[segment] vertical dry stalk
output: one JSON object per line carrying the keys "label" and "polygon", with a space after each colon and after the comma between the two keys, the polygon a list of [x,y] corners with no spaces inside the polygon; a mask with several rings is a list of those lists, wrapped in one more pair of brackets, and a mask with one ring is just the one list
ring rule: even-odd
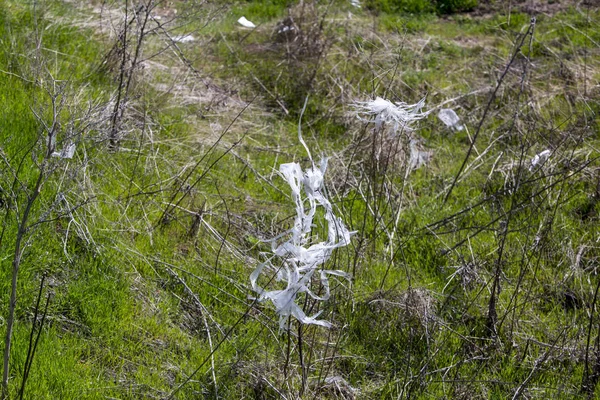
{"label": "vertical dry stalk", "polygon": [[[33,190],[27,197],[25,208],[18,224],[16,240],[13,255],[11,277],[11,291],[9,305],[9,312],[7,320],[7,328],[5,338],[5,345],[3,357],[2,399],[8,398],[8,386],[9,364],[15,313],[17,290],[18,276],[24,250],[26,246],[24,242],[28,229],[28,225],[33,207],[40,194],[43,184],[47,177],[49,169],[49,163],[52,157],[57,135],[60,129],[59,116],[61,105],[58,100],[61,95],[60,91],[51,94],[52,112],[52,121],[50,125],[46,125],[41,119],[40,122],[44,128],[47,139],[47,146],[42,160],[38,168],[38,175],[34,185]],[[27,157],[30,153],[26,153],[23,157]],[[40,116],[36,114],[39,120]]]}
{"label": "vertical dry stalk", "polygon": [[[498,256],[496,260],[492,286],[488,308],[487,324],[488,332],[495,339],[498,333],[498,323],[497,306],[498,296],[500,292],[500,279],[502,272],[502,266],[505,256],[505,247],[512,215],[517,210],[515,196],[521,185],[522,175],[519,171],[511,193],[511,207],[507,213],[505,219],[500,221],[501,232],[500,233],[500,242],[498,250]],[[520,87],[517,98],[517,105],[512,123],[509,129],[510,132],[515,126],[515,122],[519,117],[519,105],[521,96],[524,92],[528,74],[527,66],[530,61],[535,30],[535,16],[530,20],[530,26],[517,47],[515,49],[515,55],[520,53],[520,49],[525,44],[525,40],[529,35],[529,54],[526,58],[521,78]],[[510,66],[516,58],[513,56],[502,77],[504,77]],[[525,144],[522,144],[520,156],[522,160],[525,150]],[[475,138],[474,138],[470,148],[471,150],[474,144]],[[480,121],[480,127],[483,121]]]}
{"label": "vertical dry stalk", "polygon": [[[589,355],[590,351],[590,345],[594,320],[594,313],[596,310],[598,295],[600,288],[600,280],[598,280],[595,290],[589,314],[589,319],[586,348],[584,372],[582,380],[582,391],[588,395],[588,399],[592,397],[600,375],[598,372],[599,368],[598,347],[598,343],[596,346],[596,362],[592,371],[590,373],[590,359]],[[596,339],[598,341],[600,337],[599,333]]]}
{"label": "vertical dry stalk", "polygon": [[[121,123],[130,93],[131,89],[131,85],[134,79],[135,73],[139,66],[144,42],[145,38],[148,33],[146,29],[151,13],[155,6],[154,0],[148,0],[147,3],[138,4],[133,11],[133,16],[130,16],[129,0],[125,2],[125,8],[124,21],[122,30],[118,36],[118,43],[115,45],[117,53],[121,55],[119,70],[117,95],[111,117],[110,126],[109,143],[109,147],[113,149],[117,148],[119,143],[119,135]],[[135,39],[133,47],[133,55],[129,55],[130,39],[130,35],[134,35]],[[137,27],[137,32],[133,31]]]}
{"label": "vertical dry stalk", "polygon": [[[34,310],[34,314],[30,334],[28,350],[23,371],[23,375],[20,389],[17,397],[22,400],[25,392],[26,383],[28,379],[32,364],[47,314],[48,308],[50,301],[51,295],[49,292],[46,298],[46,302],[41,317],[41,319],[38,323],[38,318],[40,311],[40,304],[43,292],[46,277],[45,273],[41,279],[36,305]],[[37,335],[34,342],[35,329],[37,325]]]}
{"label": "vertical dry stalk", "polygon": [[520,40],[514,49],[512,56],[498,80],[496,85],[488,101],[483,114],[478,124],[475,132],[471,141],[470,146],[458,172],[450,186],[448,191],[443,200],[444,204],[447,202],[461,175],[465,168],[474,148],[477,139],[482,129],[484,123],[492,107],[492,105],[501,86],[502,86],[503,82],[520,52],[528,36],[533,39],[536,20],[535,17],[532,17],[528,30],[521,36]]}

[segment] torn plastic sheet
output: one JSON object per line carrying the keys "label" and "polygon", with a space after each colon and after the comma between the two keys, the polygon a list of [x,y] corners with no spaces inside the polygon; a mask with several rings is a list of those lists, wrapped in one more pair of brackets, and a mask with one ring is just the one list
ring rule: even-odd
{"label": "torn plastic sheet", "polygon": [[243,16],[239,18],[237,22],[241,25],[248,28],[254,28],[257,26],[252,22],[250,21]]}
{"label": "torn plastic sheet", "polygon": [[430,160],[432,156],[433,152],[429,150],[425,150],[420,144],[418,140],[411,138],[409,148],[410,146],[410,155],[409,164],[411,169],[417,169],[422,166],[427,164]]}
{"label": "torn plastic sheet", "polygon": [[447,126],[458,131],[464,130],[464,126],[460,123],[460,119],[454,110],[450,109],[441,109],[438,114],[438,118]]}
{"label": "torn plastic sheet", "polygon": [[535,155],[531,161],[529,168],[530,171],[533,171],[538,165],[540,166],[544,164],[549,158],[551,154],[551,150],[547,149]]}
{"label": "torn plastic sheet", "polygon": [[60,152],[56,151],[52,152],[52,157],[57,157],[65,159],[71,159],[74,155],[76,149],[76,145],[74,143],[70,143],[65,146]]}
{"label": "torn plastic sheet", "polygon": [[184,43],[191,42],[195,40],[195,37],[192,35],[180,35],[172,37],[172,40],[179,43]]}
{"label": "torn plastic sheet", "polygon": [[[312,324],[328,327],[332,326],[330,322],[317,319],[319,313],[308,317],[296,302],[299,294],[304,293],[317,301],[324,301],[330,298],[330,287],[328,277],[332,275],[348,279],[349,275],[344,271],[320,269],[330,257],[334,249],[348,245],[353,233],[348,230],[340,218],[334,215],[332,205],[323,193],[323,179],[327,166],[327,159],[323,159],[319,168],[313,166],[304,172],[298,163],[281,164],[279,172],[289,185],[292,193],[292,199],[295,203],[296,215],[292,229],[280,238],[288,236],[288,240],[278,243],[277,239],[272,241],[272,258],[259,265],[250,276],[251,288],[259,294],[258,301],[271,300],[279,317],[280,329],[284,329],[291,316],[305,324]],[[327,240],[319,242],[311,233],[317,207],[323,207],[328,228]],[[257,283],[259,277],[265,269],[273,273],[275,282],[286,282],[285,289],[268,291]],[[320,297],[310,290],[316,273],[319,277],[319,281],[324,292]],[[272,259],[280,259],[279,267],[273,266]]]}
{"label": "torn plastic sheet", "polygon": [[421,111],[425,103],[425,98],[421,99],[418,103],[412,104],[408,104],[403,102],[395,103],[377,96],[375,100],[364,102],[355,102],[354,106],[357,110],[358,119],[369,122],[370,120],[363,117],[369,117],[374,115],[376,127],[380,127],[385,123],[393,123],[395,130],[402,129],[410,129],[412,123],[421,119],[429,114]]}

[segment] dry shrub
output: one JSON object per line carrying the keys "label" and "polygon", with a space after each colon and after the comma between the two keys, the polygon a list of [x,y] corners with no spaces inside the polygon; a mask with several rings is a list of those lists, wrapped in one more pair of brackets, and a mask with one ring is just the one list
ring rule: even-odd
{"label": "dry shrub", "polygon": [[359,129],[355,129],[350,145],[339,154],[337,161],[331,163],[332,167],[330,173],[330,184],[336,192],[345,193],[361,185],[361,182],[369,182],[374,185],[388,179],[407,178],[410,172],[427,164],[433,156],[433,151],[426,147],[423,138],[407,127],[397,132],[392,126],[386,126],[371,128],[365,124]]}
{"label": "dry shrub", "polygon": [[431,292],[425,289],[419,288],[410,288],[403,292],[392,291],[378,292],[364,303],[371,317],[363,319],[368,322],[370,332],[388,332],[397,330],[401,337],[406,335],[406,328],[408,328],[422,338],[426,338],[431,330],[431,325],[438,320],[435,310],[437,305],[437,301]]}
{"label": "dry shrub", "polygon": [[300,61],[316,58],[320,58],[331,44],[332,40],[328,33],[328,28],[325,23],[325,18],[327,14],[327,10],[320,9],[313,0],[310,2],[304,2],[288,10],[288,16],[277,24],[273,34],[273,38],[274,42],[285,50],[286,57],[293,60]]}
{"label": "dry shrub", "polygon": [[251,68],[252,80],[257,84],[256,88],[266,95],[267,105],[275,110],[279,110],[295,118],[301,113],[306,97],[310,97],[307,114],[322,115],[327,107],[325,100],[328,96],[330,87],[324,83],[320,76],[321,67],[333,42],[330,22],[326,21],[327,9],[317,5],[316,2],[304,2],[288,10],[288,16],[278,23],[265,43],[257,47],[251,46],[252,52],[246,54],[251,56]]}

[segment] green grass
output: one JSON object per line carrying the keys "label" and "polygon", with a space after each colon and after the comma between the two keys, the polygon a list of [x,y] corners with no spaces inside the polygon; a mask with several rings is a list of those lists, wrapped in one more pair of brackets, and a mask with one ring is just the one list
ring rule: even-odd
{"label": "green grass", "polygon": [[[106,135],[117,72],[101,66],[111,40],[103,34],[72,22],[94,12],[63,1],[49,1],[42,9],[12,1],[0,6],[0,105],[2,232],[0,288],[5,295],[0,311],[6,319],[12,258],[19,220],[36,179],[45,147],[41,120],[51,121],[51,92],[59,87],[61,108],[58,148],[83,126],[74,159],[51,158],[47,179],[34,206],[20,273],[9,390],[14,399],[21,383],[40,280],[46,275],[42,301],[50,302],[24,396],[31,399],[165,398],[199,368],[175,398],[296,398],[303,384],[299,353],[306,368],[305,398],[362,398],[508,398],[527,380],[524,394],[530,398],[582,398],[587,338],[597,279],[599,201],[598,186],[598,52],[600,11],[593,6],[586,12],[573,8],[538,18],[531,53],[527,40],[490,108],[467,166],[447,202],[444,198],[466,155],[492,89],[530,20],[526,13],[438,16],[442,2],[386,2],[376,15],[365,1],[361,10],[334,1],[316,38],[323,55],[273,39],[278,20],[301,11],[287,0],[266,2],[237,2],[208,23],[193,17],[175,31],[193,32],[199,41],[179,46],[205,81],[175,75],[184,68],[170,49],[151,58],[168,69],[141,68],[132,90],[119,151],[109,149]],[[306,304],[307,313],[334,322],[332,330],[304,325],[300,349],[295,322],[291,334],[278,332],[278,318],[269,302],[254,304],[248,276],[272,251],[268,240],[292,227],[294,212],[288,189],[276,172],[279,164],[296,161],[308,166],[305,150],[297,139],[298,119],[308,94],[301,129],[315,159],[330,155],[326,184],[336,212],[356,234],[350,246],[336,250],[327,268],[352,272],[352,281],[331,279],[331,300]],[[405,175],[400,157],[387,164],[371,158],[371,144],[356,144],[372,128],[354,117],[350,104],[377,96],[413,103],[426,95],[429,108],[455,97],[447,106],[456,109],[469,131],[452,132],[431,114],[414,128],[434,157],[428,164]],[[488,331],[488,311],[492,284],[498,264],[501,269],[497,299],[497,336]],[[200,98],[188,103],[184,94],[168,93],[154,84],[174,80],[183,86],[195,84]],[[531,157],[549,147],[554,155],[542,169],[528,171]],[[144,56],[165,47],[158,35],[149,36]],[[234,22],[242,15],[260,25],[255,31],[242,29]],[[590,363],[596,363],[596,320],[591,329]],[[194,4],[173,3],[180,15],[194,12]],[[36,62],[36,25],[44,36]],[[327,226],[317,223],[313,231],[323,237]],[[90,104],[98,106],[98,112],[83,118]],[[337,387],[325,378],[343,377]],[[519,83],[526,64],[527,84]],[[196,15],[210,15],[212,5]],[[301,26],[310,33],[310,20]]]}

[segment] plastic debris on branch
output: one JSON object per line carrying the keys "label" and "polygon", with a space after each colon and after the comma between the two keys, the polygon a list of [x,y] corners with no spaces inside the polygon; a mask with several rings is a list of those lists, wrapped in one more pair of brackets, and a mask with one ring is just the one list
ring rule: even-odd
{"label": "plastic debris on branch", "polygon": [[175,36],[171,39],[175,42],[180,43],[186,43],[191,42],[196,40],[194,36],[192,35],[177,35],[179,36]]}
{"label": "plastic debris on branch", "polygon": [[[335,215],[331,204],[323,192],[323,181],[328,159],[324,158],[318,168],[314,165],[304,172],[298,163],[287,163],[280,166],[279,172],[289,185],[295,206],[296,215],[292,229],[282,236],[272,240],[272,257],[257,267],[250,276],[252,289],[257,292],[259,301],[271,300],[279,317],[280,330],[284,329],[290,316],[305,324],[312,324],[328,327],[332,326],[330,322],[316,319],[320,313],[308,317],[297,303],[299,295],[303,293],[316,300],[323,301],[329,299],[330,293],[328,276],[332,275],[345,278],[350,278],[346,272],[338,270],[327,270],[322,267],[331,256],[334,249],[348,245],[353,233],[348,230],[340,218]],[[312,234],[317,207],[323,207],[328,230],[327,240],[319,242],[317,237]],[[258,279],[262,272],[270,271],[275,282],[285,282],[285,288],[278,290],[267,290],[258,284]],[[321,284],[323,291],[321,297],[312,290],[315,280]],[[281,260],[277,265],[272,264],[275,259]],[[283,237],[287,237],[287,240],[279,241]]]}
{"label": "plastic debris on branch", "polygon": [[447,126],[458,131],[464,130],[464,126],[460,123],[460,119],[454,110],[450,109],[441,109],[438,114],[438,118]]}
{"label": "plastic debris on branch", "polygon": [[549,158],[551,154],[550,150],[547,149],[535,155],[531,161],[529,168],[529,171],[533,171],[537,166],[540,166],[544,164]]}
{"label": "plastic debris on branch", "polygon": [[377,96],[375,100],[364,102],[355,102],[354,107],[357,111],[358,118],[364,121],[370,121],[367,117],[375,117],[375,125],[379,128],[384,124],[388,124],[392,123],[395,131],[411,129],[411,124],[427,116],[428,112],[420,112],[425,103],[425,98],[421,99],[417,104],[408,104],[403,102],[395,103]]}
{"label": "plastic debris on branch", "polygon": [[76,149],[76,145],[73,143],[72,143],[65,145],[65,146],[60,152],[55,150],[52,154],[51,153],[52,157],[57,157],[65,159],[71,159],[74,155]]}

